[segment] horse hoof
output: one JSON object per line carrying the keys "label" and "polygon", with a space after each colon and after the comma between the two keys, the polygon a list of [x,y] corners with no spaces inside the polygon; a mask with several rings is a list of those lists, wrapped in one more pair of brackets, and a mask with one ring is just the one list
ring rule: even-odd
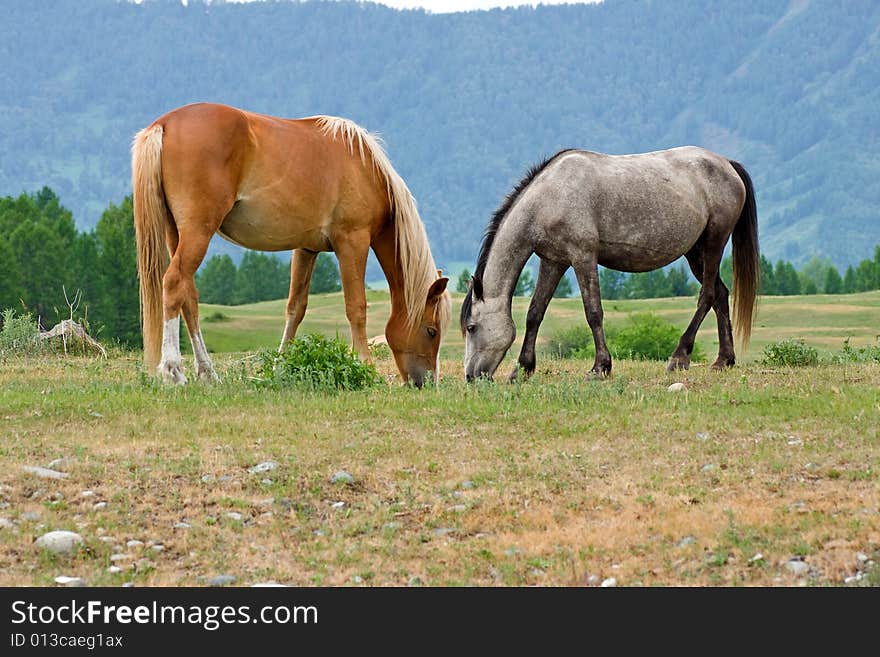
{"label": "horse hoof", "polygon": [[667,372],[673,372],[677,370],[685,370],[689,369],[690,362],[688,357],[677,357],[673,356],[670,360],[667,366]]}
{"label": "horse hoof", "polygon": [[604,381],[609,377],[610,371],[603,370],[591,369],[586,376],[586,381]]}
{"label": "horse hoof", "polygon": [[724,358],[720,357],[712,364],[711,369],[713,371],[722,371],[729,368],[733,367],[735,364],[735,360],[732,358]]}
{"label": "horse hoof", "polygon": [[182,370],[180,363],[166,362],[160,364],[157,369],[164,382],[177,385],[184,385],[188,382]]}
{"label": "horse hoof", "polygon": [[212,369],[206,369],[198,372],[197,376],[200,381],[208,383],[220,383],[221,381],[219,375]]}

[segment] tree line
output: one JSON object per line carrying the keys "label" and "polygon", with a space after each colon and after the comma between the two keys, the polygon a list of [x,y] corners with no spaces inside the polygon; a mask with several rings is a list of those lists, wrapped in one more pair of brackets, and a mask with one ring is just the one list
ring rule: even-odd
{"label": "tree line", "polygon": [[[70,211],[63,207],[54,191],[46,187],[35,193],[0,198],[0,309],[11,308],[32,314],[47,329],[70,314],[64,291],[72,299],[77,290],[82,290],[82,301],[75,318],[86,323],[92,336],[133,348],[141,345],[135,237],[131,197],[106,207],[93,230],[78,231]],[[218,255],[206,260],[196,277],[201,302],[231,305],[283,298],[288,295],[290,263],[270,255],[247,251],[237,266],[229,255]],[[873,257],[850,266],[841,274],[830,260],[813,257],[798,270],[789,262],[780,259],[774,264],[762,255],[761,259],[762,295],[842,294],[880,289],[880,245],[875,246]],[[699,287],[685,267],[681,265],[644,273],[627,274],[604,268],[600,271],[600,285],[605,299],[629,299],[695,295]],[[335,256],[322,252],[318,257],[310,285],[310,293],[334,292],[341,289]],[[526,266],[515,289],[518,296],[528,296],[534,291],[534,272]],[[556,292],[556,297],[567,297],[577,293],[569,278],[564,276]],[[732,281],[732,263],[729,257],[722,261],[721,274],[729,287]],[[471,274],[465,269],[458,278],[457,291],[466,292]]]}

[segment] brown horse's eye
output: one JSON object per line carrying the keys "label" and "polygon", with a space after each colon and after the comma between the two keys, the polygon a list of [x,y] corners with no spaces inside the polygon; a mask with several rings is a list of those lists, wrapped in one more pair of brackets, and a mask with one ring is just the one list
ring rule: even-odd
{"label": "brown horse's eye", "polygon": [[430,338],[435,338],[437,334],[437,330],[435,328],[431,327],[427,327],[426,330]]}

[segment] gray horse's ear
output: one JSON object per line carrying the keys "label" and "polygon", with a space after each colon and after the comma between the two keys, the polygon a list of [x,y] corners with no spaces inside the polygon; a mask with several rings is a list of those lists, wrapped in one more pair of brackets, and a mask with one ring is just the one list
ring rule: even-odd
{"label": "gray horse's ear", "polygon": [[473,292],[473,296],[478,300],[482,300],[483,296],[483,288],[481,279],[475,276],[471,278],[471,288]]}
{"label": "gray horse's ear", "polygon": [[429,303],[440,297],[446,289],[449,279],[446,277],[441,277],[434,281],[434,282],[429,289],[427,296],[427,302]]}

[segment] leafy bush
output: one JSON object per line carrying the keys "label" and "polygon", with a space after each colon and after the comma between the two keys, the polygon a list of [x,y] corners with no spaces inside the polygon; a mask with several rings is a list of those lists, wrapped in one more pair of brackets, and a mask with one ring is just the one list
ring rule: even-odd
{"label": "leafy bush", "polygon": [[317,390],[358,390],[376,386],[383,380],[373,365],[360,361],[353,349],[338,338],[329,338],[316,334],[308,334],[287,344],[281,353],[265,350],[259,354],[256,379],[259,384],[276,387],[291,386]]}
{"label": "leafy bush", "polygon": [[843,347],[841,351],[833,355],[832,360],[836,363],[851,363],[880,362],[880,343],[863,347],[855,348],[851,346],[849,338],[844,340]]}
{"label": "leafy bush", "polygon": [[[666,320],[652,313],[637,313],[629,316],[627,325],[621,327],[613,325],[606,325],[606,338],[612,357],[616,359],[645,360],[653,360],[664,361],[669,358],[676,348],[681,335],[681,330]],[[595,350],[592,333],[587,325],[583,324],[557,332],[550,340],[551,353],[559,357],[567,357],[591,359],[595,356]],[[691,358],[696,363],[705,359],[704,355],[699,345],[695,343]]]}
{"label": "leafy bush", "polygon": [[30,314],[16,315],[15,310],[10,308],[2,311],[2,328],[0,328],[0,354],[7,355],[21,354],[26,355],[39,353],[44,349],[39,337],[39,326]]}
{"label": "leafy bush", "polygon": [[214,311],[214,312],[203,317],[202,321],[208,323],[215,323],[229,321],[230,317],[224,313],[220,311]]}
{"label": "leafy bush", "polygon": [[799,367],[817,365],[819,361],[818,352],[815,348],[805,344],[803,340],[790,338],[779,342],[768,344],[764,349],[761,363],[766,366],[776,366]]}

